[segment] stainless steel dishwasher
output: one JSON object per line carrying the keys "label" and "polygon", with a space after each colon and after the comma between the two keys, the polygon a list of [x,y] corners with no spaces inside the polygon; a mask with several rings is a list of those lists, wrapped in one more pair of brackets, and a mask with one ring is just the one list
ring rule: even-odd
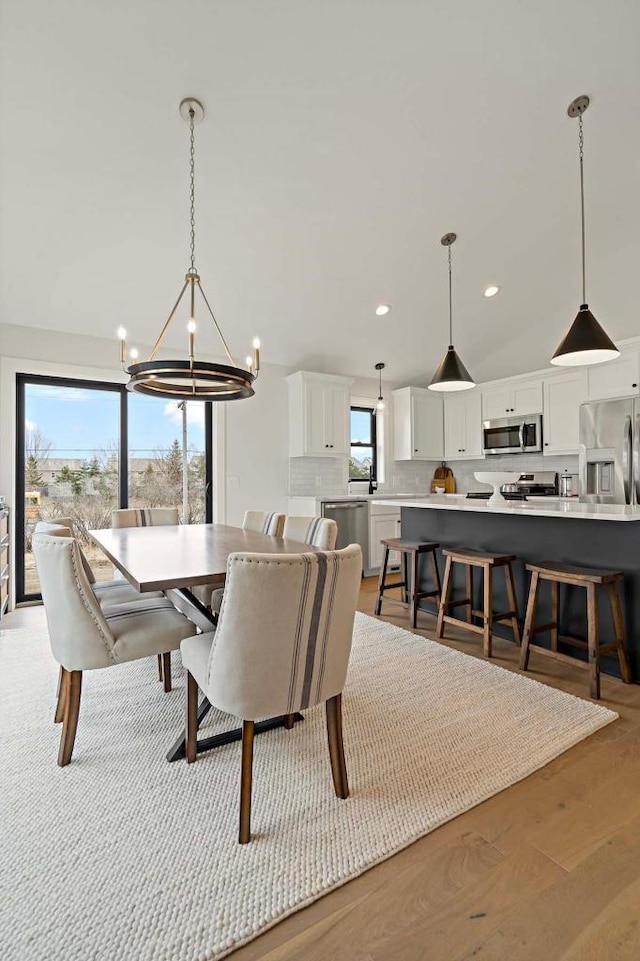
{"label": "stainless steel dishwasher", "polygon": [[322,516],[335,520],[338,526],[338,532],[336,548],[341,549],[353,543],[358,543],[362,548],[363,571],[369,567],[369,521],[368,502],[364,500],[341,501],[337,500],[322,501],[321,510]]}

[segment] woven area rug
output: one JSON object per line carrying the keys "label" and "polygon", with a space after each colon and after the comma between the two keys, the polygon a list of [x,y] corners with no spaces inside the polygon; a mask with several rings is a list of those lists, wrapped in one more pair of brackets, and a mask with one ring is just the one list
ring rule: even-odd
{"label": "woven area rug", "polygon": [[[255,739],[253,841],[242,848],[236,843],[240,757],[238,743],[199,758],[197,764],[167,763],[164,755],[182,726],[183,689],[177,654],[174,658],[175,690],[164,696],[152,660],[86,674],[75,754],[69,768],[56,767],[58,728],[52,722],[57,669],[52,660],[42,617],[33,629],[4,630],[0,645],[0,728],[2,739],[0,874],[0,941],[3,961],[97,961],[119,958],[140,961],[211,961],[222,957],[290,914],[381,861],[451,819],[520,780],[618,716],[613,712],[452,650],[359,613],[344,703],[345,742],[352,796],[344,802],[333,795],[322,708],[312,709],[293,731],[277,730]],[[235,726],[227,715],[214,714],[207,732]]]}

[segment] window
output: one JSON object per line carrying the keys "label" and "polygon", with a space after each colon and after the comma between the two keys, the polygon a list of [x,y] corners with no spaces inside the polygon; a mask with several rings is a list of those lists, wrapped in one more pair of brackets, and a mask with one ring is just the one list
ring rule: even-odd
{"label": "window", "polygon": [[351,407],[350,416],[350,447],[349,480],[377,480],[377,473],[376,415],[374,408],[362,407]]}
{"label": "window", "polygon": [[111,579],[113,567],[91,541],[86,531],[111,526],[111,511],[118,507],[167,506],[178,507],[185,523],[211,521],[213,515],[211,434],[212,430],[211,404],[195,401],[184,404],[128,393],[123,385],[63,378],[17,374],[17,431],[16,600],[38,599],[40,588],[31,547],[31,536],[37,522],[70,515],[76,523],[76,531],[98,579]]}

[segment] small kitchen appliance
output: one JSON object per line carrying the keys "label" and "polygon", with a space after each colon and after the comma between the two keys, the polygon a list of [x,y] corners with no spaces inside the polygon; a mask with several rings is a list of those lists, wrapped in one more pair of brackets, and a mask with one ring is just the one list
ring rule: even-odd
{"label": "small kitchen appliance", "polygon": [[488,420],[483,421],[483,448],[485,454],[524,453],[542,451],[542,417],[538,414],[518,416]]}

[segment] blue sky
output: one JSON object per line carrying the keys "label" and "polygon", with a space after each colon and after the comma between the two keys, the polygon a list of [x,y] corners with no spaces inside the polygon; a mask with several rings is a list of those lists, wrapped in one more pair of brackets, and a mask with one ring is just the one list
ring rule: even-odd
{"label": "blue sky", "polygon": [[[39,429],[51,444],[50,457],[89,458],[95,453],[99,456],[119,443],[119,394],[109,391],[28,384],[25,388],[26,431]],[[177,408],[176,402],[129,393],[129,456],[134,457],[152,457],[156,451],[168,448],[175,439],[182,441],[182,413]],[[204,450],[204,404],[192,401],[188,406],[188,441],[190,449]]]}

